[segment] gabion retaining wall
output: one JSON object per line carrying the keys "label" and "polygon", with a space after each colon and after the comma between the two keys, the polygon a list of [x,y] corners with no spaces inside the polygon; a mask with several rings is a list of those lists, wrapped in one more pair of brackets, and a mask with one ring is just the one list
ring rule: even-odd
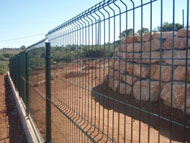
{"label": "gabion retaining wall", "polygon": [[[171,106],[171,99],[173,96],[173,107],[184,111],[185,97],[186,94],[186,113],[190,114],[190,54],[190,39],[188,41],[188,46],[186,46],[187,33],[187,29],[180,29],[179,31],[174,33],[174,40],[172,32],[162,32],[162,41],[160,37],[160,33],[154,33],[151,35],[148,33],[143,35],[142,40],[140,35],[128,36],[127,40],[123,38],[122,42],[121,47],[119,47],[112,60],[111,65],[109,72],[109,85],[114,91],[118,91],[122,95],[132,95],[138,100],[148,101],[150,96],[150,101],[159,101],[159,96],[165,105]],[[190,29],[188,30],[189,34],[188,38],[190,38]],[[187,68],[187,75],[186,72],[186,66]]]}

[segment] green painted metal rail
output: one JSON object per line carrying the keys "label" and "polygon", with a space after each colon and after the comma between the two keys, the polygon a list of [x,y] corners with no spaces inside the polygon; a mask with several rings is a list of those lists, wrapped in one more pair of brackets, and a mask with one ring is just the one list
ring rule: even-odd
{"label": "green painted metal rail", "polygon": [[45,36],[46,38],[30,46],[24,51],[15,56],[10,59],[10,74],[15,86],[26,106],[27,115],[31,115],[42,136],[47,143],[54,142],[70,142],[75,143],[82,142],[122,142],[126,143],[131,142],[162,142],[190,142],[190,74],[189,15],[189,0],[178,1],[174,0],[104,0],[48,32]]}

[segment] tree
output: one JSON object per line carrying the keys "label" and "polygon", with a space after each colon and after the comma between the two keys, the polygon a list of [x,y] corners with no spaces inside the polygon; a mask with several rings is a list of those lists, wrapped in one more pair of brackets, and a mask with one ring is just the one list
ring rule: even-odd
{"label": "tree", "polygon": [[26,45],[25,47],[24,45],[20,47],[21,50],[25,50],[26,49]]}
{"label": "tree", "polygon": [[122,31],[121,35],[121,39],[122,39],[127,36],[132,35],[133,35],[133,29],[131,28],[123,31]]}
{"label": "tree", "polygon": [[151,31],[154,33],[158,32],[157,28],[155,28]]}
{"label": "tree", "polygon": [[[164,32],[169,31],[173,31],[173,23],[171,23],[165,22],[162,27],[162,31],[160,26],[157,27],[157,28],[160,33],[161,31]],[[180,24],[178,23],[177,23],[175,24],[174,25],[174,31],[178,31],[180,29],[184,27]]]}
{"label": "tree", "polygon": [[6,58],[9,58],[13,56],[15,54],[9,53],[5,53],[1,54]]}
{"label": "tree", "polygon": [[149,31],[149,29],[147,28],[141,28],[143,29],[139,29],[137,32],[137,34],[141,35],[141,31],[142,33],[142,34],[150,32]]}

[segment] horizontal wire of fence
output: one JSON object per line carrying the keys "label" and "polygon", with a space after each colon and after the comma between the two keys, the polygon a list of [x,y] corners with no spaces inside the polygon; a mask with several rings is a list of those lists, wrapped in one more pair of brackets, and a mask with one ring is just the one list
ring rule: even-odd
{"label": "horizontal wire of fence", "polygon": [[27,50],[15,55],[10,61],[10,73],[15,85],[19,92],[26,106],[27,111],[32,117],[44,140],[56,142],[152,142],[190,142],[190,53],[189,9],[189,0],[181,2],[174,0],[165,1],[161,0],[104,0],[73,18],[48,32],[46,38],[27,48]]}

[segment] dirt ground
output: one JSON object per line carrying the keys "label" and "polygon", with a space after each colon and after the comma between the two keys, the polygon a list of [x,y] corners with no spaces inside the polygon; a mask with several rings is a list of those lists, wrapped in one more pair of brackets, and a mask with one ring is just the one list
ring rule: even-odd
{"label": "dirt ground", "polygon": [[7,75],[0,75],[0,143],[25,143],[27,142],[24,134],[20,119],[16,108],[16,104],[14,100],[13,99],[9,83],[8,84],[8,80]]}
{"label": "dirt ground", "polygon": [[[162,103],[154,102],[150,103],[135,100],[132,96],[125,96],[119,95],[119,92],[113,92],[108,86],[107,76],[108,72],[108,62],[101,60],[97,61],[74,61],[61,66],[52,67],[52,76],[51,80],[52,86],[52,133],[54,142],[59,143],[69,142],[73,143],[84,142],[90,143],[93,139],[96,142],[127,142],[156,143],[160,141],[162,143],[169,143],[170,141],[174,143],[180,142],[184,142],[184,134],[185,136],[185,141],[190,143],[190,130],[180,126],[184,124],[184,115],[180,110],[173,109],[173,123],[170,121],[171,117],[171,109]],[[39,84],[35,84],[35,88],[30,91],[32,93],[31,106],[31,110],[36,123],[41,133],[45,138],[45,100],[43,99],[45,96],[45,83],[41,82],[45,79],[44,71],[38,71],[31,77],[31,81]],[[190,126],[190,117],[186,116],[186,125]],[[145,112],[141,112],[140,110],[145,110]]]}

